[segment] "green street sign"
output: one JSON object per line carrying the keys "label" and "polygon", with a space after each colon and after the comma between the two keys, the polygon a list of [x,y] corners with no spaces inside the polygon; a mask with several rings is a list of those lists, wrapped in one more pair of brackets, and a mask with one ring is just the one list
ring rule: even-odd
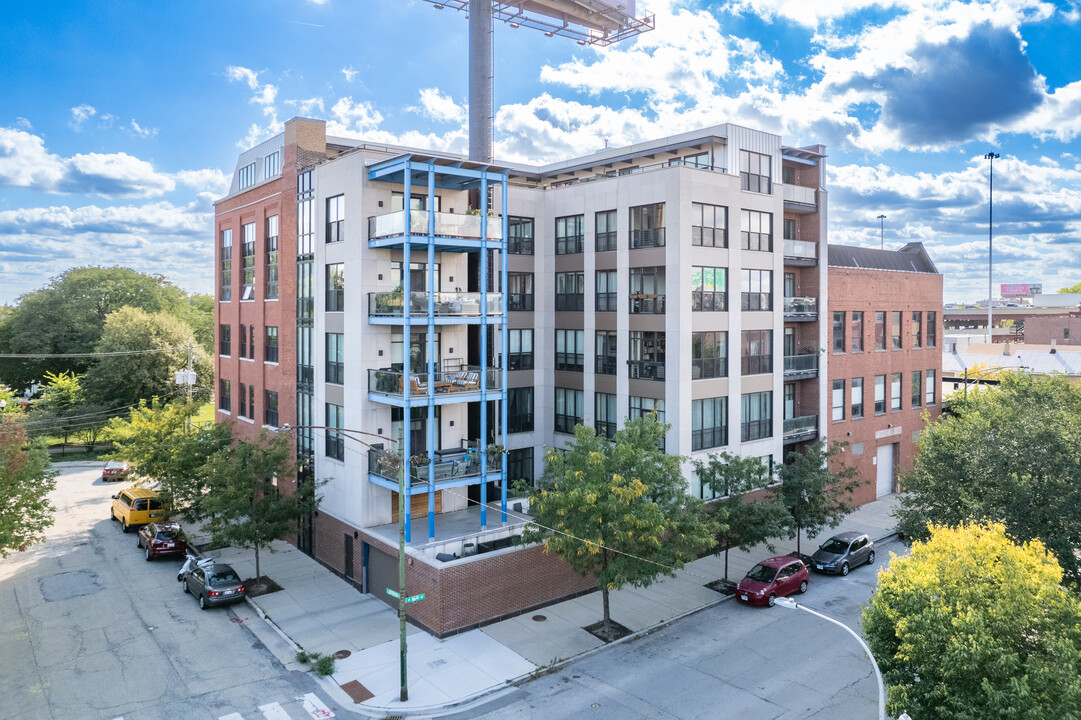
{"label": "green street sign", "polygon": [[425,599],[425,594],[420,594],[405,598],[405,603],[411,603],[419,601]]}
{"label": "green street sign", "polygon": [[400,596],[399,592],[393,590],[387,587],[386,592],[389,596],[396,598],[400,598]]}

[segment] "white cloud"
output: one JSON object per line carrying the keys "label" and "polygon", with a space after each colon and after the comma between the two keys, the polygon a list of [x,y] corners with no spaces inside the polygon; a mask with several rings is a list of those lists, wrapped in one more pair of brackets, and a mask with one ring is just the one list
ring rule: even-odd
{"label": "white cloud", "polygon": [[84,122],[96,114],[96,109],[89,105],[84,104],[71,108],[71,113],[72,117],[68,125],[74,130],[79,131]]}
{"label": "white cloud", "polygon": [[293,99],[285,100],[284,104],[295,107],[298,113],[302,116],[312,117],[317,113],[321,114],[325,112],[324,100],[320,97],[312,97],[312,98],[297,100]]}
{"label": "white cloud", "polygon": [[30,188],[50,188],[55,186],[65,174],[64,162],[57,156],[46,151],[42,137],[20,130],[0,127],[0,186]]}
{"label": "white cloud", "polygon": [[376,129],[383,119],[382,114],[378,112],[370,102],[354,102],[351,97],[347,96],[339,99],[330,110],[332,118],[328,123],[328,134],[334,134],[338,135],[356,133],[363,133]]}
{"label": "white cloud", "polygon": [[145,128],[139,125],[134,118],[131,121],[131,131],[134,136],[141,138],[147,138],[155,136],[158,132],[158,128]]}
{"label": "white cloud", "polygon": [[226,76],[233,81],[244,81],[250,88],[254,90],[259,88],[258,73],[250,69],[239,66],[230,66],[226,68]]}
{"label": "white cloud", "polygon": [[21,117],[17,117],[15,121],[16,126],[25,130],[29,131],[33,129],[31,122],[27,118]]}
{"label": "white cloud", "polygon": [[352,83],[359,73],[359,72],[351,66],[341,68],[341,72],[345,78],[347,82]]}
{"label": "white cloud", "polygon": [[420,90],[420,105],[407,109],[439,122],[463,122],[466,117],[466,108],[458,104],[449,96],[437,88],[425,88]]}

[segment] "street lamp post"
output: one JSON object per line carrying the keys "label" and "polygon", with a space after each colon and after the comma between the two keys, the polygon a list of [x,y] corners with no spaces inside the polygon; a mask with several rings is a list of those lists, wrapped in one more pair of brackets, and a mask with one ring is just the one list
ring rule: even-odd
{"label": "street lamp post", "polygon": [[988,292],[987,325],[987,341],[989,345],[993,342],[992,331],[992,253],[993,223],[993,164],[994,160],[1000,158],[999,153],[989,152],[983,156],[990,161],[989,166],[989,225],[988,230],[989,234],[988,255]]}
{"label": "street lamp post", "polygon": [[881,214],[876,218],[880,220],[880,249],[884,249],[884,220],[887,215]]}
{"label": "street lamp post", "polygon": [[6,411],[7,399],[0,399],[0,424],[2,424],[4,416]]}
{"label": "street lamp post", "polygon": [[781,597],[776,599],[776,605],[790,609],[800,609],[832,623],[842,628],[856,639],[871,662],[874,669],[878,685],[879,699],[879,720],[886,720],[886,695],[883,677],[870,649],[862,638],[854,631],[842,622],[827,616],[795,601],[788,597]]}

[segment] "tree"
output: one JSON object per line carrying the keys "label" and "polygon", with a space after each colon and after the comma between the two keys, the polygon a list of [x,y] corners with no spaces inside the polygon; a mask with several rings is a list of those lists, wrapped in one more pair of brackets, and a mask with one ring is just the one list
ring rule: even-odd
{"label": "tree", "polygon": [[7,557],[10,551],[24,549],[27,545],[44,541],[44,530],[53,524],[53,507],[48,499],[49,493],[55,488],[58,471],[50,469],[50,458],[42,440],[29,441],[26,432],[17,421],[16,416],[5,413],[0,429],[0,557]]}
{"label": "tree", "polygon": [[712,547],[716,533],[715,522],[703,512],[702,503],[686,494],[686,483],[680,471],[683,458],[665,453],[659,447],[669,426],[658,422],[654,413],[627,422],[611,443],[595,434],[591,427],[577,425],[574,442],[561,454],[553,450],[546,455],[544,476],[532,495],[529,509],[534,521],[523,534],[526,542],[543,541],[546,552],[564,559],[580,576],[594,575],[602,596],[605,637],[612,637],[609,592],[626,586],[647,587],[660,575],[672,576],[686,563]]}
{"label": "tree", "polygon": [[70,372],[48,373],[44,375],[45,385],[40,398],[34,403],[30,417],[33,435],[60,435],[65,446],[72,435],[81,438],[91,448],[101,430],[108,423],[109,411],[103,405],[89,403],[81,383],[81,377]]}
{"label": "tree", "polygon": [[187,367],[189,345],[193,347],[194,367],[198,376],[197,387],[209,389],[213,375],[213,364],[201,347],[196,344],[192,330],[184,322],[164,313],[149,313],[133,307],[124,307],[109,315],[96,351],[100,353],[128,353],[132,351],[148,351],[137,354],[118,354],[99,358],[87,373],[84,382],[88,396],[110,407],[134,406],[139,400],[172,395],[177,392],[174,376],[176,371]]}
{"label": "tree", "polygon": [[[285,435],[270,436],[263,430],[257,442],[238,441],[211,454],[203,468],[204,480],[208,488],[203,505],[208,517],[208,525],[215,543],[255,549],[256,579],[261,577],[259,561],[260,549],[269,546],[272,541],[296,531],[302,519],[308,517],[318,508],[317,483],[313,481],[294,485],[295,475],[292,459],[294,454]],[[280,492],[279,487],[289,487],[291,492]]]}
{"label": "tree", "polygon": [[1063,294],[1070,294],[1081,293],[1081,282],[1075,285],[1070,287],[1065,287],[1058,290],[1058,293]]}
{"label": "tree", "polygon": [[790,451],[785,464],[778,470],[780,485],[773,490],[773,496],[788,510],[787,537],[797,541],[797,554],[801,554],[801,532],[805,532],[809,538],[815,538],[823,529],[837,527],[845,515],[852,511],[852,494],[859,485],[858,472],[855,468],[845,465],[841,459],[841,452],[845,444],[834,442],[827,447],[825,441],[819,441],[806,446],[802,452]]}
{"label": "tree", "polygon": [[717,522],[717,547],[724,551],[724,581],[728,579],[729,549],[734,546],[745,551],[762,542],[782,534],[789,518],[787,510],[777,497],[768,495],[757,501],[746,501],[746,494],[765,485],[761,458],[736,456],[723,451],[719,456],[711,454],[706,462],[695,461],[696,473],[703,485],[708,484],[713,491],[722,493],[728,497],[714,505]]}
{"label": "tree", "polygon": [[1008,372],[1001,374],[999,385],[968,393],[967,405],[952,403],[952,417],[944,416],[921,432],[918,452],[912,470],[902,478],[907,491],[896,511],[901,532],[918,540],[928,537],[927,523],[954,525],[970,520],[1002,521],[1010,535],[1021,540],[1039,539],[1058,556],[1067,580],[1076,586],[1081,584],[1081,562],[1074,551],[1081,546],[1081,482],[1081,388],[1073,387],[1064,375],[1035,376],[1027,373]]}
{"label": "tree", "polygon": [[863,632],[888,684],[890,716],[906,709],[914,718],[1032,720],[1081,718],[1081,601],[1063,589],[1061,567],[1038,539],[1019,545],[1010,539],[1003,524],[932,526],[928,542],[914,542],[910,558],[893,558],[888,569],[880,571],[877,589],[863,612]]}

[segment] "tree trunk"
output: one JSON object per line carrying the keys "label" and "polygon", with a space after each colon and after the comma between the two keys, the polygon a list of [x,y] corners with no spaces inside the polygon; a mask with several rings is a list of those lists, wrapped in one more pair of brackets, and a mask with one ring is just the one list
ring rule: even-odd
{"label": "tree trunk", "polygon": [[801,539],[800,539],[802,527],[801,523],[797,521],[797,534],[796,538],[797,542],[797,555],[801,555]]}
{"label": "tree trunk", "polygon": [[257,582],[260,576],[261,577],[260,571],[259,552],[259,546],[257,543],[255,546],[255,577]]}
{"label": "tree trunk", "polygon": [[606,586],[602,588],[603,617],[604,625],[604,634],[607,640],[610,640],[612,632],[611,623],[609,597],[609,591]]}
{"label": "tree trunk", "polygon": [[725,558],[724,567],[724,579],[727,583],[728,578],[729,560],[729,548],[727,544],[726,545],[724,553]]}

